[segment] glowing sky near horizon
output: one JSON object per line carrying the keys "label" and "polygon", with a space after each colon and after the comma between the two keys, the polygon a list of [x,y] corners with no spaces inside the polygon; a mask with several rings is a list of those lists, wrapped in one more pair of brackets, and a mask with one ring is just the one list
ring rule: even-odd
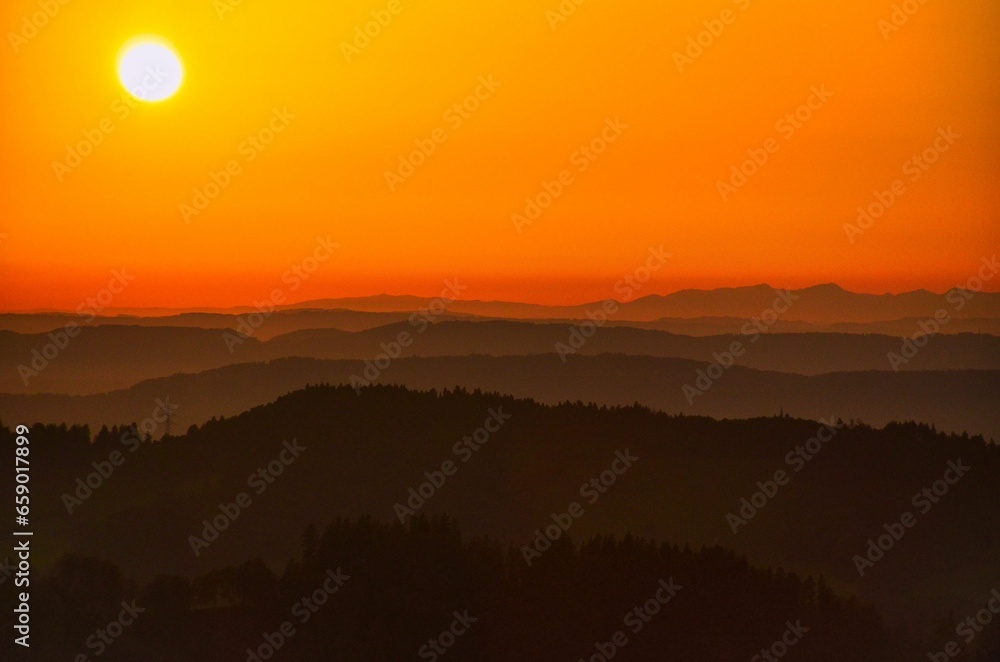
{"label": "glowing sky near horizon", "polygon": [[[11,0],[0,7],[7,51],[0,63],[4,92],[0,138],[4,192],[0,204],[0,310],[74,309],[124,269],[135,276],[112,304],[116,307],[232,306],[262,299],[281,287],[290,301],[381,293],[437,295],[447,277],[463,281],[467,298],[572,303],[608,298],[616,281],[641,265],[652,246],[673,254],[640,294],[762,283],[791,288],[832,281],[855,291],[947,290],[974,275],[982,257],[996,253],[1000,234],[996,155],[1000,153],[999,6],[994,2],[926,3],[889,31],[895,0],[805,3],[788,0],[700,0],[681,3],[590,0],[556,23],[557,0],[522,0],[506,3],[349,1],[338,3],[189,0],[162,6],[118,0],[69,1],[37,29],[39,5],[35,0]],[[184,63],[184,83],[172,97],[155,104],[135,104],[117,81],[116,59],[123,44],[143,33],[167,39]],[[293,290],[282,274],[308,263],[321,237],[339,246]],[[844,224],[858,224],[858,207],[877,210],[885,212],[851,237]],[[518,222],[530,199],[552,202],[529,224]],[[203,210],[197,193],[216,193]],[[732,168],[755,171],[742,182]]]}

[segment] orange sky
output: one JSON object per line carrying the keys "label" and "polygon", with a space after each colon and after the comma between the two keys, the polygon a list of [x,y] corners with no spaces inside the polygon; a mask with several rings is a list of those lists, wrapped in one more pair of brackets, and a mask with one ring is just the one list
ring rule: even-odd
{"label": "orange sky", "polygon": [[[560,7],[558,0],[482,3],[405,0],[292,3],[285,0],[191,0],[164,5],[116,0],[70,0],[47,18],[36,1],[8,0],[0,8],[4,30],[0,231],[0,310],[71,309],[107,285],[115,268],[135,276],[112,306],[224,306],[250,303],[281,286],[290,300],[381,293],[437,294],[444,278],[460,278],[468,298],[570,303],[611,297],[614,282],[640,265],[651,246],[662,246],[674,255],[643,293],[759,283],[793,287],[833,281],[860,291],[944,290],[972,276],[982,256],[997,253],[1000,200],[995,162],[1000,146],[998,7],[996,2],[926,3],[896,31],[884,32],[894,1],[827,3],[763,0],[663,2],[589,0],[553,29],[546,12]],[[185,82],[175,97],[159,103],[125,107],[114,64],[121,44],[143,32],[170,40],[185,63]],[[180,207],[232,160],[240,171],[205,209],[185,222]],[[852,243],[844,229],[896,179],[905,192]],[[328,237],[340,247],[292,292],[283,275],[314,253],[318,237]],[[52,165],[102,124],[114,129],[60,182]],[[748,155],[771,146],[766,162],[724,201],[719,186]],[[562,173],[568,185],[530,225],[511,219]],[[911,157],[933,146],[940,128],[960,135],[915,182]],[[437,136],[434,151],[403,181],[386,182],[401,157]],[[267,126],[276,109],[295,115],[263,150],[248,149],[245,140]],[[386,11],[391,21],[365,47],[344,51],[374,12]],[[706,20],[720,35],[703,34],[704,52],[679,66],[676,55],[705,28]],[[823,102],[813,95],[811,117],[795,127],[781,119],[809,101],[815,88],[833,93]],[[576,151],[603,135],[616,138],[591,160]],[[479,91],[464,117],[451,109]]]}

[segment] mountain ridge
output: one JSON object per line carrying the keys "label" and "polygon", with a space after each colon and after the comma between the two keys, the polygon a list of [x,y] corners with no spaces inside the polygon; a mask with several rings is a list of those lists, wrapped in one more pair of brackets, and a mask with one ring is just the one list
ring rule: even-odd
{"label": "mountain ridge", "polygon": [[[749,316],[767,308],[764,298],[785,291],[814,300],[813,304],[793,305],[787,319],[822,323],[855,322],[882,322],[905,317],[932,317],[936,309],[952,294],[964,292],[970,312],[955,311],[956,317],[980,316],[992,319],[1000,318],[1000,292],[964,290],[957,286],[944,292],[936,293],[922,288],[895,293],[853,292],[831,282],[796,288],[777,288],[767,284],[706,289],[686,288],[666,293],[652,293],[618,302],[621,308],[617,316],[628,321],[649,321],[657,317]],[[560,317],[581,318],[590,310],[601,306],[603,299],[574,304],[549,304],[503,300],[466,299],[459,297],[452,301],[444,300],[449,312],[529,319]],[[411,312],[441,299],[428,296],[382,293],[369,296],[315,298],[278,306],[277,310],[352,310],[358,312]],[[256,312],[254,306],[155,308],[121,308],[102,311],[112,315],[168,316],[182,314],[243,314]],[[61,311],[9,311],[3,314],[38,315],[57,314]],[[647,310],[653,305],[667,309],[656,314]],[[682,301],[689,309],[679,307]],[[823,305],[834,308],[825,311]]]}

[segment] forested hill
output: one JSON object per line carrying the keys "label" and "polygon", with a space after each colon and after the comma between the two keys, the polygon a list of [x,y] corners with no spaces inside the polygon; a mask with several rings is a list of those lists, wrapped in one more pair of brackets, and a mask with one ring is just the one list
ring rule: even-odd
{"label": "forested hill", "polygon": [[[730,551],[718,547],[694,549],[632,538],[596,537],[577,547],[561,539],[541,561],[528,567],[517,550],[483,538],[464,541],[453,520],[418,516],[405,525],[338,519],[323,528],[307,527],[296,559],[276,574],[256,560],[189,578],[162,576],[137,588],[114,565],[91,558],[65,557],[43,574],[35,589],[39,607],[37,659],[70,659],[89,640],[88,652],[103,651],[100,659],[154,662],[244,662],[271,658],[292,661],[359,662],[408,659],[495,662],[610,659],[636,661],[746,660],[766,649],[786,652],[794,660],[880,662],[910,662],[926,649],[903,633],[886,627],[873,608],[853,598],[839,598],[822,579],[754,568]],[[93,634],[122,612],[122,603],[143,609],[136,624],[107,646]]]}
{"label": "forested hill", "polygon": [[707,376],[707,364],[683,359],[611,354],[567,357],[565,364],[556,353],[533,356],[458,356],[397,359],[384,370],[370,367],[370,362],[292,358],[228,366],[195,374],[180,374],[141,382],[124,390],[85,396],[38,394],[0,394],[0,419],[89,425],[94,429],[147,418],[153,409],[168,401],[176,405],[171,418],[174,433],[204,423],[214,416],[232,416],[314,383],[350,383],[358,378],[421,390],[461,387],[510,394],[549,404],[580,400],[609,406],[639,403],[661,411],[724,418],[749,418],[774,415],[782,410],[800,418],[818,418],[832,414],[881,427],[892,420],[915,420],[944,430],[1000,438],[1000,370],[839,372],[813,376],[761,371],[733,365],[715,380]]}
{"label": "forested hill", "polygon": [[[87,428],[32,427],[34,524],[46,563],[67,552],[106,557],[143,582],[160,573],[193,576],[258,557],[278,568],[296,553],[303,528],[338,517],[372,516],[376,521],[408,520],[415,514],[455,516],[470,535],[487,535],[519,546],[544,547],[537,533],[574,511],[567,534],[578,541],[597,534],[633,535],[679,543],[719,545],[747,554],[752,563],[823,576],[843,595],[856,590],[890,618],[924,630],[949,613],[961,614],[985,601],[1000,578],[995,560],[1000,556],[1000,452],[981,438],[941,434],[922,424],[892,424],[880,430],[829,419],[825,423],[784,417],[732,420],[667,415],[636,406],[608,408],[579,403],[550,406],[479,391],[417,392],[398,387],[313,386],[231,418],[218,419],[155,443],[138,443],[125,428],[100,431],[94,444]],[[858,563],[870,544],[909,511],[917,522],[870,567]],[[214,540],[205,527],[244,493],[252,501]],[[954,484],[942,482],[956,464],[969,467]],[[941,497],[914,499],[938,483],[947,490]],[[109,472],[106,463],[116,451],[122,461]],[[89,492],[79,485],[88,478],[100,485]],[[89,476],[102,467],[108,477]]]}

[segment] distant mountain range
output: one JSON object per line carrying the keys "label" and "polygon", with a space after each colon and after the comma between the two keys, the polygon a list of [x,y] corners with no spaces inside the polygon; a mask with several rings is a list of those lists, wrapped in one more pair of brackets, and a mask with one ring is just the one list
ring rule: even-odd
{"label": "distant mountain range", "polygon": [[[241,313],[199,312],[152,316],[125,314],[109,316],[96,316],[92,319],[69,313],[34,313],[28,314],[14,313],[0,314],[0,331],[12,331],[23,334],[35,334],[46,333],[63,328],[70,323],[88,327],[95,326],[128,326],[215,329],[235,329],[239,324],[242,317],[252,311]],[[335,329],[347,331],[359,331],[404,321],[410,317],[410,312],[370,312],[347,310],[290,309],[275,312],[267,317],[267,321],[258,328],[253,337],[263,340],[294,331],[313,329]],[[473,316],[446,313],[435,317],[440,321],[448,319],[467,319]]]}
{"label": "distant mountain range", "polygon": [[[614,318],[632,321],[652,321],[665,318],[733,317],[744,319],[761,316],[780,297],[790,299],[791,306],[782,315],[785,319],[825,324],[849,322],[859,323],[933,317],[936,310],[944,307],[955,318],[1000,318],[1000,293],[955,290],[941,294],[920,290],[897,294],[876,295],[850,292],[834,284],[824,284],[786,292],[767,285],[706,290],[687,289],[664,295],[647,295],[622,303]],[[482,316],[521,319],[582,318],[601,307],[601,301],[575,306],[545,306],[533,304],[458,299],[446,307],[450,312]],[[412,311],[428,305],[434,300],[416,297],[383,295],[374,297],[304,301],[285,308],[342,308],[375,312]]]}
{"label": "distant mountain range", "polygon": [[[586,338],[578,325],[545,322],[485,321],[445,321],[419,326],[404,322],[353,333],[332,329],[311,329],[282,335],[265,342],[237,336],[234,331],[174,327],[102,326],[83,328],[60,349],[48,334],[26,335],[0,331],[0,392],[87,394],[125,388],[145,379],[201,371],[242,362],[255,362],[290,357],[374,360],[388,351],[399,356],[458,356],[474,354],[505,356],[562,353],[566,356],[610,353],[688,359],[703,362],[703,368],[716,361],[726,363],[734,343],[740,343],[744,351],[734,364],[759,369],[810,375],[841,371],[944,370],[1000,369],[1000,336],[965,334],[931,337],[922,348],[905,348],[902,340],[890,336],[822,333],[799,334],[757,333],[742,335],[692,337],[623,326],[587,330],[593,336]],[[896,353],[905,363],[891,363],[889,353]],[[402,334],[407,334],[409,345],[398,344]]]}
{"label": "distant mountain range", "polygon": [[[296,331],[316,329],[334,329],[346,331],[360,331],[408,320],[412,312],[370,312],[347,310],[287,309],[272,313],[254,335],[260,341]],[[163,316],[119,315],[93,317],[85,326],[129,326],[228,329],[236,328],[247,313],[181,313]],[[911,336],[922,331],[920,323],[926,319],[913,317],[887,321],[867,322],[815,323],[779,317],[771,326],[771,332],[790,333],[812,333],[817,332]],[[739,333],[750,319],[737,317],[701,317],[687,318],[665,317],[650,321],[629,321],[617,315],[607,320],[606,325],[659,330],[682,335],[701,336]],[[70,313],[51,313],[29,314],[9,313],[0,315],[0,330],[28,334],[47,333],[64,327],[68,324],[81,324],[85,319]],[[956,318],[939,328],[940,334],[973,333],[1000,335],[1000,318],[978,318]],[[516,318],[445,312],[436,316],[435,320],[495,321]],[[585,315],[581,318],[565,317],[539,317],[532,320],[569,324],[587,319]]]}
{"label": "distant mountain range", "polygon": [[[945,309],[953,319],[1000,319],[1000,292],[977,292],[955,289],[945,293],[935,293],[923,290],[881,295],[850,292],[834,284],[824,284],[790,291],[790,308],[779,316],[785,320],[825,324],[888,322],[909,318],[922,319],[933,317],[937,310]],[[621,302],[619,309],[612,317],[615,321],[650,322],[665,318],[688,319],[711,317],[746,319],[761,316],[784,291],[767,285],[706,290],[687,289],[664,295],[655,294]],[[601,301],[569,306],[557,306],[500,301],[484,301],[460,298],[445,304],[449,314],[508,319],[582,319],[603,305]],[[407,313],[441,303],[435,298],[385,294],[367,297],[317,299],[281,306],[278,310],[304,310],[349,311],[369,313]],[[177,317],[190,314],[189,322],[201,319],[201,323],[214,317],[255,312],[250,306],[224,309],[207,308],[188,310],[154,309],[110,309],[106,314],[146,317]],[[53,312],[0,314],[0,330],[39,331],[47,329],[25,327],[24,317],[52,318]]]}

